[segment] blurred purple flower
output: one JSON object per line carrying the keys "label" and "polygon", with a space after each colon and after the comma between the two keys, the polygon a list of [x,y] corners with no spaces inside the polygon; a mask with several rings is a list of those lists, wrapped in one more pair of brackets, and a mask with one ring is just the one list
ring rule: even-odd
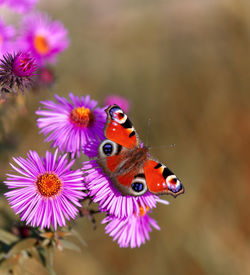
{"label": "blurred purple flower", "polygon": [[115,104],[122,108],[125,113],[128,113],[130,108],[130,102],[126,99],[120,96],[116,95],[111,95],[107,96],[104,100],[104,105],[108,105],[109,106]]}
{"label": "blurred purple flower", "polygon": [[33,76],[35,72],[37,69],[36,61],[35,60],[29,53],[19,52],[14,56],[13,67],[12,69],[14,74],[19,77],[24,77]]}
{"label": "blurred purple flower", "polygon": [[81,207],[79,200],[86,196],[83,180],[83,176],[81,170],[72,171],[70,169],[74,162],[73,160],[68,163],[67,158],[66,160],[67,155],[57,157],[57,150],[54,155],[47,151],[45,158],[41,158],[35,151],[30,151],[27,155],[26,159],[19,157],[13,159],[19,167],[10,164],[17,174],[7,174],[8,178],[4,183],[8,186],[8,188],[13,190],[4,194],[16,214],[20,214],[21,220],[32,226],[39,226],[42,228],[46,227],[48,228],[52,225],[56,230],[58,225],[61,226],[65,226],[65,218],[69,220],[75,218],[78,212],[76,206]]}
{"label": "blurred purple flower", "polygon": [[2,19],[0,19],[0,58],[7,52],[12,52],[13,50],[13,43],[12,39],[13,39],[15,33],[15,29],[11,26],[10,25],[6,25]]}
{"label": "blurred purple flower", "polygon": [[155,207],[157,202],[168,204],[168,202],[163,200],[159,199],[159,197],[149,192],[147,192],[140,196],[134,196],[122,195],[120,191],[116,188],[109,177],[103,172],[101,168],[95,160],[91,160],[83,163],[83,169],[85,173],[85,178],[86,186],[89,191],[89,195],[93,201],[99,204],[99,207],[102,212],[106,212],[111,215],[114,215],[115,217],[122,218],[130,216],[134,213],[137,215],[140,213],[140,208],[146,209],[148,207],[151,209]]}
{"label": "blurred purple flower", "polygon": [[39,13],[35,13],[25,17],[21,25],[21,35],[18,40],[18,44],[21,49],[31,52],[33,56],[37,59],[38,63],[41,65],[48,62],[53,64],[56,60],[57,55],[63,51],[68,47],[69,43],[67,32],[62,23],[58,21],[51,21],[47,14]]}
{"label": "blurred purple flower", "polygon": [[55,74],[54,69],[50,66],[43,66],[39,68],[37,73],[36,76],[36,82],[37,88],[48,88],[52,87],[55,82],[56,77]]}
{"label": "blurred purple flower", "polygon": [[30,11],[35,6],[38,1],[39,0],[5,0],[5,3],[11,8],[20,13],[24,13]]}
{"label": "blurred purple flower", "polygon": [[69,102],[66,98],[55,95],[57,102],[54,102],[49,100],[41,102],[46,110],[39,109],[36,114],[40,116],[37,120],[38,127],[41,128],[41,133],[48,135],[45,141],[48,142],[53,141],[52,146],[57,147],[58,146],[60,150],[70,153],[74,156],[77,152],[78,157],[83,150],[83,149],[90,141],[94,141],[98,142],[98,140],[103,138],[103,130],[106,119],[106,114],[103,108],[97,108],[97,101],[91,100],[90,95],[78,97],[70,93],[69,97],[73,103]]}
{"label": "blurred purple flower", "polygon": [[149,240],[149,234],[152,230],[152,227],[160,231],[160,229],[155,220],[148,216],[147,212],[142,209],[138,215],[133,214],[128,217],[121,219],[117,218],[113,216],[108,216],[101,222],[104,224],[108,223],[105,228],[106,233],[113,237],[113,241],[117,241],[120,247],[129,247],[133,248],[138,247],[145,243],[146,240]]}
{"label": "blurred purple flower", "polygon": [[28,53],[22,52],[17,53],[12,55],[8,53],[4,55],[2,59],[0,59],[0,85],[7,90],[11,90],[17,88],[23,91],[31,87],[33,83],[32,77],[37,69],[37,65],[33,57]]}

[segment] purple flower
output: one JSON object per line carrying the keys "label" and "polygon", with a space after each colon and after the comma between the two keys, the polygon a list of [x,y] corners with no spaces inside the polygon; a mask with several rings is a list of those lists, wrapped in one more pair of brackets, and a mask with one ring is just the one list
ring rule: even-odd
{"label": "purple flower", "polygon": [[14,74],[19,77],[24,77],[33,76],[36,70],[37,70],[37,66],[35,60],[29,53],[19,52],[14,57],[13,63],[13,67],[12,69]]}
{"label": "purple flower", "polygon": [[155,220],[148,216],[147,212],[142,209],[138,215],[133,214],[128,217],[121,219],[117,218],[113,216],[108,216],[101,222],[104,224],[108,223],[105,228],[106,233],[113,237],[113,240],[118,242],[120,247],[130,247],[132,248],[139,247],[147,241],[145,240],[149,240],[149,232],[151,232],[153,227],[158,230],[160,229]]}
{"label": "purple flower", "polygon": [[146,193],[140,196],[134,196],[122,195],[118,189],[114,186],[110,178],[104,173],[95,160],[91,160],[83,163],[83,169],[85,172],[85,180],[87,188],[89,191],[89,195],[93,201],[99,204],[99,207],[102,212],[108,212],[108,214],[112,215],[118,218],[122,218],[130,216],[134,213],[134,214],[139,215],[140,211],[140,207],[146,210],[147,206],[151,209],[155,207],[157,202],[168,204],[168,202],[163,200],[159,199],[159,197],[147,191]]}
{"label": "purple flower", "polygon": [[68,152],[73,154],[77,153],[78,157],[82,151],[84,146],[91,141],[96,141],[97,143],[99,139],[103,139],[103,130],[106,119],[106,114],[103,108],[97,108],[97,101],[91,100],[90,95],[78,97],[70,93],[69,97],[73,103],[69,102],[66,98],[55,95],[57,102],[54,102],[49,100],[41,102],[46,110],[39,109],[36,114],[42,117],[37,119],[38,127],[41,128],[41,133],[49,136],[44,140],[48,142],[53,141],[52,146],[57,147],[62,151]]}
{"label": "purple flower", "polygon": [[37,74],[36,73],[36,78],[35,80],[37,88],[51,88],[55,82],[55,74],[54,69],[50,66],[43,66],[39,68]]}
{"label": "purple flower", "polygon": [[20,13],[24,13],[29,11],[35,6],[38,1],[39,0],[7,0],[5,1],[9,6],[9,7]]}
{"label": "purple flower", "polygon": [[74,162],[73,160],[68,163],[67,158],[66,160],[67,155],[57,157],[57,150],[54,155],[47,151],[45,158],[40,158],[36,151],[30,151],[27,155],[26,159],[19,157],[13,159],[19,167],[10,164],[14,170],[14,174],[7,174],[8,178],[4,183],[8,186],[8,188],[13,190],[4,194],[16,214],[20,214],[21,220],[32,226],[39,226],[42,228],[46,227],[49,228],[52,224],[55,229],[57,229],[57,225],[61,226],[65,226],[65,219],[75,218],[78,212],[76,206],[81,207],[79,200],[87,195],[82,191],[85,190],[83,182],[83,176],[81,170],[72,171],[70,169]]}
{"label": "purple flower", "polygon": [[8,53],[4,55],[2,59],[0,59],[0,84],[4,89],[15,92],[16,87],[22,91],[31,87],[33,83],[32,77],[37,69],[37,65],[33,57],[31,57],[29,53],[20,52],[12,55]]}
{"label": "purple flower", "polygon": [[109,106],[115,104],[121,107],[125,113],[128,113],[130,108],[130,102],[126,99],[120,96],[116,95],[111,95],[107,96],[104,100],[104,104]]}
{"label": "purple flower", "polygon": [[1,18],[0,21],[0,58],[3,57],[1,56],[7,52],[11,52],[13,49],[13,42],[12,40],[14,36],[15,32],[14,28],[11,26],[7,26]]}
{"label": "purple flower", "polygon": [[104,134],[101,139],[96,142],[97,141],[91,141],[86,144],[82,149],[83,153],[90,158],[94,158],[98,157],[98,148],[101,142],[105,139]]}
{"label": "purple flower", "polygon": [[40,13],[36,13],[25,17],[22,23],[21,31],[21,35],[18,40],[19,46],[22,50],[30,51],[35,58],[37,59],[38,63],[42,65],[47,62],[54,63],[58,54],[65,50],[68,46],[69,42],[67,34],[67,31],[64,27],[61,22],[57,21],[51,21],[47,14]]}

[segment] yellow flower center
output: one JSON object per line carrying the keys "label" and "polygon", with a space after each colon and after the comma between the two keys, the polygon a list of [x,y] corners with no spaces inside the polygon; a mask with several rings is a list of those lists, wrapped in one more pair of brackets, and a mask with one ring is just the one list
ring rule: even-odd
{"label": "yellow flower center", "polygon": [[42,55],[44,55],[48,53],[50,49],[49,44],[46,38],[42,35],[36,35],[34,39],[34,46],[38,53]]}
{"label": "yellow flower center", "polygon": [[80,107],[73,109],[70,114],[70,119],[76,126],[86,128],[84,127],[88,127],[92,125],[94,121],[94,116],[93,112],[89,109],[84,107]]}
{"label": "yellow flower center", "polygon": [[60,191],[62,186],[62,182],[60,180],[55,174],[46,172],[47,173],[41,174],[43,175],[38,176],[36,183],[39,193],[43,196],[47,197],[51,197],[56,195]]}

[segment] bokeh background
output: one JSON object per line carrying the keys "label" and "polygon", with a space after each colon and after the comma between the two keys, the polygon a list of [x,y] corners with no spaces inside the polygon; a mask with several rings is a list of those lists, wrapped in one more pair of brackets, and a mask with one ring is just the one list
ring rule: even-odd
{"label": "bokeh background", "polygon": [[[9,167],[10,156],[25,156],[29,149],[38,150],[42,155],[49,146],[38,133],[34,113],[42,99],[52,99],[54,93],[65,96],[71,91],[76,94],[83,95],[89,94],[101,102],[108,94],[117,94],[127,98],[131,101],[130,117],[142,139],[146,140],[148,119],[151,119],[149,139],[153,155],[170,167],[182,181],[186,190],[185,194],[175,199],[168,197],[170,206],[159,205],[151,214],[159,223],[162,231],[152,231],[150,241],[138,249],[120,249],[104,231],[104,226],[99,224],[95,232],[91,223],[86,219],[78,219],[74,227],[82,236],[88,244],[80,253],[68,251],[56,252],[55,259],[55,269],[59,275],[102,274],[193,274],[250,274],[250,229],[249,208],[250,178],[250,156],[249,152],[250,138],[250,2],[242,0],[168,0],[164,1],[144,0],[108,0],[104,1],[92,0],[41,0],[38,7],[64,23],[68,29],[71,41],[70,47],[61,57],[56,67],[57,80],[52,89],[26,94],[19,98],[19,107],[10,107],[8,113],[4,129],[12,128],[5,137],[5,143],[0,144],[0,177],[2,182]],[[4,226],[9,219],[16,219],[3,197],[0,200],[0,226]],[[30,266],[30,274],[37,274],[35,267]],[[177,145],[173,148],[166,147],[172,143]],[[156,148],[164,144],[166,148]]]}

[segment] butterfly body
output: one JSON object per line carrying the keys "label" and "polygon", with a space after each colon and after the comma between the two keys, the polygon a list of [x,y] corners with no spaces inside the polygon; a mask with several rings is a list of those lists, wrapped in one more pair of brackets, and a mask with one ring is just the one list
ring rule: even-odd
{"label": "butterfly body", "polygon": [[121,162],[118,164],[113,173],[113,176],[118,176],[126,173],[130,173],[133,171],[135,172],[141,170],[141,168],[143,168],[145,162],[148,158],[148,149],[149,148],[136,146],[129,150],[124,150],[121,154]]}
{"label": "butterfly body", "polygon": [[99,155],[98,162],[104,171],[110,178],[117,189],[124,195],[140,196],[148,191],[155,194],[170,194],[175,197],[184,192],[184,188],[177,178],[166,166],[151,158],[149,152],[149,148],[141,143],[137,134],[130,120],[120,107],[116,105],[113,105],[106,109],[107,117],[104,133],[107,139],[102,142],[99,147]]}

